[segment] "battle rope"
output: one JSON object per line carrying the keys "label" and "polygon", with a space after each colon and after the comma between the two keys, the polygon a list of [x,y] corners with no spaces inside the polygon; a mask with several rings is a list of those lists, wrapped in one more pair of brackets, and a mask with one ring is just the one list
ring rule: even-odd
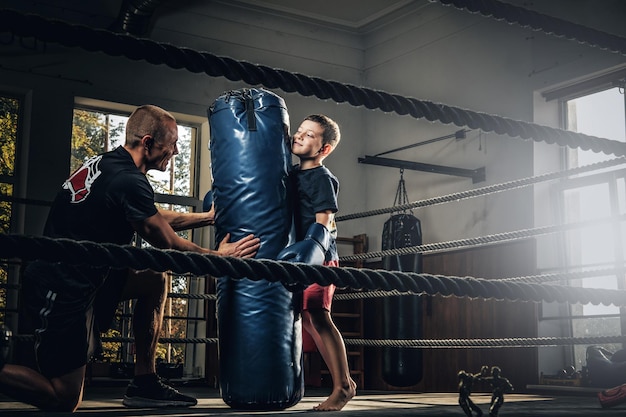
{"label": "battle rope", "polygon": [[52,262],[62,262],[74,265],[108,266],[117,268],[150,269],[157,271],[171,271],[175,273],[192,273],[196,275],[228,276],[234,279],[267,280],[273,282],[281,282],[288,286],[316,283],[323,285],[335,284],[340,288],[375,290],[394,290],[423,294],[515,301],[587,303],[622,306],[626,305],[626,291],[502,281],[407,272],[363,269],[347,267],[340,268],[270,260],[234,258],[171,250],[162,250],[91,242],[0,234],[0,258],[20,258],[24,260],[40,260]]}
{"label": "battle rope", "polygon": [[626,158],[616,158],[562,171],[543,174],[537,176],[524,178],[502,183],[449,194],[391,207],[338,216],[334,219],[337,221],[342,221],[378,215],[409,210],[416,208],[420,208],[477,197],[520,188],[546,181],[555,180],[598,170],[626,163]]}
{"label": "battle rope", "polygon": [[429,0],[433,2],[439,2],[445,5],[451,5],[459,9],[465,9],[472,13],[479,13],[484,16],[500,20],[504,20],[510,24],[517,24],[524,28],[530,28],[536,31],[540,31],[570,40],[574,40],[595,47],[624,55],[626,54],[626,39],[621,37],[543,14],[506,3],[493,0]]}
{"label": "battle rope", "polygon": [[355,86],[249,63],[194,50],[102,30],[55,20],[49,20],[37,15],[24,14],[11,10],[0,10],[0,32],[9,32],[12,37],[30,37],[71,47],[79,47],[91,52],[100,51],[113,56],[123,56],[133,60],[144,60],[152,64],[164,64],[175,69],[186,69],[197,74],[203,72],[213,77],[223,76],[232,81],[243,81],[249,85],[261,85],[271,89],[278,88],[288,93],[296,92],[305,97],[314,96],[323,100],[331,99],[336,102],[396,113],[400,115],[409,115],[414,118],[456,125],[512,137],[543,142],[620,156],[626,156],[626,143],[564,130],[441,104]]}

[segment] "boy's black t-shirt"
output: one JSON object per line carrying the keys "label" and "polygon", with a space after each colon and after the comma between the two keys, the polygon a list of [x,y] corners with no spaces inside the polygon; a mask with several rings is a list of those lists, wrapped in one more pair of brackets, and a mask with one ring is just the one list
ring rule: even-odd
{"label": "boy's black t-shirt", "polygon": [[[310,225],[316,221],[315,217],[316,213],[329,210],[335,214],[338,210],[337,198],[339,189],[339,180],[324,166],[317,167],[312,169],[300,170],[297,165],[292,172],[297,200],[294,206],[294,218],[296,233],[296,240],[299,241],[303,239]],[[333,220],[330,231],[332,238],[330,248],[326,255],[326,261],[337,259],[337,252],[335,240],[337,231]]]}

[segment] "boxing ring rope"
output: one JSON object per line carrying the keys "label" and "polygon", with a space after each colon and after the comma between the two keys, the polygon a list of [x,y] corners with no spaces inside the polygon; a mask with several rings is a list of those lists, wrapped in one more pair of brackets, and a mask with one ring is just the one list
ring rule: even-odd
{"label": "boxing ring rope", "polygon": [[450,339],[440,340],[430,339],[400,339],[392,340],[370,339],[345,339],[346,344],[358,345],[370,347],[394,347],[417,348],[496,348],[549,347],[575,345],[605,344],[612,343],[621,343],[626,342],[626,336],[600,336],[596,337],[582,337],[578,338],[570,337],[547,337],[523,338]]}
{"label": "boxing ring rope", "polygon": [[500,192],[517,189],[547,181],[551,181],[598,170],[626,163],[626,158],[617,158],[565,170],[514,180],[507,182],[482,187],[449,194],[385,208],[338,216],[335,219],[337,222],[396,212],[419,208],[427,207],[450,202],[454,202],[475,197],[488,195]]}
{"label": "boxing ring rope", "polygon": [[[626,336],[596,336],[594,337],[538,337],[514,338],[458,339],[372,339],[344,338],[345,344],[369,347],[393,347],[416,348],[522,348],[543,347],[619,343],[626,343]],[[359,293],[336,294],[335,299],[340,300],[393,296],[418,295],[410,292],[400,292],[396,290],[389,291],[370,291]],[[159,339],[159,343],[177,343],[214,344],[218,343],[218,338],[188,338],[164,337]],[[168,298],[175,298],[205,300],[216,300],[217,296],[213,294],[191,294],[169,293]],[[101,337],[102,342],[133,343],[134,337],[119,337]],[[34,339],[34,335],[15,334],[16,340],[29,341]]]}
{"label": "boxing ring rope", "polygon": [[[626,342],[626,336],[600,336],[596,337],[548,337],[526,338],[497,338],[475,339],[447,339],[443,340],[431,339],[370,339],[348,338],[343,339],[346,345],[355,345],[369,347],[393,347],[416,348],[495,348],[548,347],[574,345],[621,343]],[[218,342],[218,338],[160,338],[159,343],[197,343],[214,344]],[[102,337],[102,342],[120,342],[125,343],[133,342],[135,338],[123,337]]]}
{"label": "boxing ring rope", "polygon": [[571,230],[597,224],[613,222],[616,218],[622,221],[626,221],[626,215],[622,215],[593,221],[575,222],[559,225],[545,226],[489,235],[473,238],[469,238],[451,241],[428,244],[371,252],[348,255],[340,257],[340,262],[362,260],[387,256],[404,255],[418,253],[432,253],[467,247],[472,247],[483,246],[500,242],[517,240],[565,231]]}
{"label": "boxing ring rope", "polygon": [[529,28],[536,31],[540,31],[570,40],[574,40],[584,44],[624,55],[626,54],[626,43],[624,38],[580,25],[561,19],[545,15],[507,3],[491,0],[428,0],[432,2],[439,2],[448,6],[453,6],[459,9],[464,9],[471,13],[477,13],[498,20],[504,20],[510,24],[517,24],[524,28]]}
{"label": "boxing ring rope", "polygon": [[[517,348],[549,347],[575,345],[586,345],[620,343],[626,343],[626,336],[597,336],[593,337],[558,337],[512,338],[440,339],[372,339],[344,338],[345,345],[355,345],[369,347],[393,347],[416,348],[428,348],[433,349],[444,348]],[[159,343],[171,343],[218,344],[218,338],[188,338],[164,337],[159,339]],[[133,343],[134,337],[101,337],[102,342]],[[15,339],[21,341],[29,341],[34,339],[34,335],[15,334]]]}
{"label": "boxing ring rope", "polygon": [[[491,298],[518,301],[562,301],[606,304],[607,300],[616,305],[626,305],[626,291],[595,289],[589,289],[531,284],[506,284],[506,280],[485,280],[468,277],[449,277],[426,274],[407,273],[388,271],[370,271],[370,273],[402,277],[429,279],[433,285],[426,285],[424,291],[407,291],[401,292],[395,289],[384,291],[377,290],[360,293],[337,294],[336,299],[351,299],[360,294],[365,297],[375,297],[425,294],[477,298]],[[358,345],[374,347],[447,348],[510,348],[552,346],[582,344],[618,343],[626,340],[624,336],[603,336],[588,338],[543,337],[535,338],[463,339],[419,340],[385,340],[344,338],[345,345]],[[28,254],[27,259],[40,259],[30,251],[33,246],[54,255],[47,255],[43,258],[52,261],[59,257],[57,251],[47,251],[51,246],[55,246],[58,241],[53,239],[6,235],[0,235],[0,253],[7,257],[15,257],[27,247]],[[103,255],[108,259],[111,255],[109,251],[117,245],[104,245],[100,248],[91,242],[78,242],[61,239],[63,244],[70,243],[69,247],[75,249],[85,244],[89,249],[86,253],[93,254],[85,258],[72,256],[72,264],[92,264],[98,266],[103,264],[97,260]],[[264,260],[224,258],[228,261],[255,264],[273,263],[282,265],[327,270],[336,270],[345,268],[331,268]],[[159,343],[218,343],[218,338],[159,338]],[[177,298],[215,300],[216,294],[184,294],[170,293],[168,297]],[[152,259],[151,255],[160,250],[148,248],[143,249],[131,246],[118,248],[122,250],[129,249],[134,255],[147,252],[142,258],[143,261]],[[488,287],[498,282],[506,285],[496,285],[493,293],[474,294],[465,292],[476,284],[477,289],[483,286]],[[135,338],[123,337],[103,337],[102,342],[133,342]],[[180,252],[180,256],[203,257],[217,260],[221,257]],[[33,340],[33,335],[16,335],[17,340]],[[5,250],[5,244],[20,248],[9,252]],[[447,283],[452,283],[455,291],[445,289]],[[530,294],[530,297],[518,297],[522,288],[524,294]],[[245,278],[252,279],[263,279],[254,274]],[[31,242],[35,245],[14,245],[18,243]],[[347,268],[349,272],[364,271]],[[371,288],[371,280],[364,288]],[[239,275],[230,275],[234,278],[243,278]],[[113,256],[121,252],[112,250]],[[63,260],[67,261],[68,256],[62,256]],[[149,262],[146,267],[154,267]],[[178,251],[168,250],[170,254]],[[334,282],[341,286],[341,281]],[[213,275],[221,275],[213,271]],[[96,252],[90,251],[95,247]]]}
{"label": "boxing ring rope", "polygon": [[349,288],[361,290],[395,290],[420,294],[516,301],[587,303],[622,306],[626,306],[626,291],[491,280],[469,277],[456,277],[430,274],[345,267],[340,268],[270,260],[223,257],[211,255],[150,248],[140,248],[128,245],[99,244],[92,242],[1,234],[0,239],[0,257],[28,260],[38,259],[51,262],[62,262],[74,265],[109,266],[119,268],[148,269],[178,273],[192,273],[196,275],[228,276],[234,279],[267,280],[273,282],[279,281],[288,286],[309,285],[314,282],[323,285],[335,284],[340,288]]}
{"label": "boxing ring rope", "polygon": [[[0,10],[0,33],[9,31],[11,38],[2,42],[8,44],[14,42],[16,37],[30,37],[46,42],[52,42],[71,47],[78,47],[91,52],[99,51],[112,56],[123,56],[132,60],[144,60],[152,64],[164,64],[175,69],[184,68],[193,73],[203,72],[213,77],[223,76],[232,81],[243,81],[249,85],[260,85],[272,89],[278,88],[288,93],[296,92],[305,97],[312,96],[325,100],[330,99],[338,103],[347,103],[356,107],[363,106],[368,109],[377,109],[411,117],[471,128],[522,139],[543,142],[620,156],[626,156],[626,143],[531,123],[427,101],[318,78],[218,56],[151,40],[49,19],[30,14],[24,14],[11,10]],[[581,25],[579,33],[585,33]]]}
{"label": "boxing ring rope", "polygon": [[[607,268],[599,269],[584,271],[578,271],[558,273],[495,279],[490,279],[493,281],[502,281],[509,282],[516,281],[523,282],[542,283],[560,281],[568,281],[607,275],[613,275],[624,269]],[[382,290],[370,290],[357,292],[336,293],[333,298],[338,301],[389,297],[398,296],[414,296],[418,294],[410,292],[403,292],[396,290],[380,291]],[[216,294],[197,294],[175,293],[169,293],[168,298],[201,300],[217,300]]]}
{"label": "boxing ring rope", "polygon": [[568,281],[608,275],[615,275],[618,273],[623,272],[626,265],[622,265],[621,269],[613,268],[607,268],[583,271],[577,271],[557,273],[537,275],[521,277],[500,278],[499,281],[517,281],[541,283],[560,281]]}
{"label": "boxing ring rope", "polygon": [[[510,282],[515,281],[523,282],[542,283],[560,281],[568,281],[607,275],[613,275],[617,273],[619,269],[611,268],[605,268],[603,269],[547,274],[518,277],[491,279],[493,281],[506,281]],[[333,298],[338,301],[347,300],[366,299],[387,297],[394,296],[416,296],[411,292],[401,292],[397,290],[382,291],[378,290],[370,290],[366,291],[341,293],[336,293]],[[196,294],[174,293],[168,293],[168,298],[203,300],[217,300],[216,294]]]}

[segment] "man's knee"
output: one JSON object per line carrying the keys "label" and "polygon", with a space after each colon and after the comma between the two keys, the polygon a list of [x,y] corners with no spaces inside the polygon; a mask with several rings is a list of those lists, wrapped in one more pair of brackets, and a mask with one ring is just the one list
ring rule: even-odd
{"label": "man's knee", "polygon": [[75,412],[82,403],[82,399],[80,394],[78,395],[66,396],[60,397],[49,407],[42,407],[43,411],[60,412]]}
{"label": "man's knee", "polygon": [[73,412],[82,404],[84,377],[83,368],[81,368],[61,378],[56,378],[51,380],[54,392],[54,394],[47,403],[42,405],[41,407],[44,411],[67,412]]}
{"label": "man's knee", "polygon": [[134,298],[139,298],[147,296],[154,297],[160,297],[165,298],[169,288],[169,275],[165,272],[158,272],[150,270],[137,271],[131,270],[129,273],[129,277],[124,291],[125,299]]}

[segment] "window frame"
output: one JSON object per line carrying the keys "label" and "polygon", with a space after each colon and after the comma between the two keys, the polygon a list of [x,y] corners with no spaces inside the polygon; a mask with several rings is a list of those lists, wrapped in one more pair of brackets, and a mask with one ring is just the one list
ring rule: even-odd
{"label": "window frame", "polygon": [[[166,204],[189,207],[190,211],[197,212],[203,210],[203,200],[199,198],[202,183],[201,158],[208,156],[202,152],[202,144],[206,141],[208,120],[199,117],[170,112],[176,119],[179,125],[188,126],[194,129],[194,135],[191,139],[192,145],[189,168],[192,172],[190,176],[190,195],[171,194],[155,192],[155,201],[157,205]],[[210,318],[207,314],[206,300],[190,299],[185,301],[188,316],[184,320],[188,321],[185,331],[186,337],[197,338],[202,330],[208,327],[207,323]],[[128,117],[136,107],[128,105],[86,98],[76,97],[73,109],[77,109],[112,114]],[[183,349],[183,354],[185,358],[185,370],[184,375],[189,375],[193,378],[203,377],[206,372],[204,368],[205,360],[205,346],[198,347],[193,344],[186,344]],[[187,293],[205,293],[207,277],[203,276],[192,277],[185,274]],[[131,302],[126,302],[121,306],[120,329],[122,336],[130,336],[130,324]],[[213,242],[212,229],[207,237],[200,229],[189,230],[188,239],[199,245]],[[123,343],[119,353],[121,362],[133,362],[131,343]],[[170,336],[167,332],[171,320],[182,320],[183,318],[166,315],[163,325],[165,337]],[[189,311],[201,311],[205,312],[205,317],[189,317]],[[172,343],[165,343],[166,361],[171,351]],[[143,244],[141,237],[136,235],[134,243],[138,247]],[[168,309],[172,307],[173,300],[168,297]],[[196,375],[199,368],[204,370],[203,375]],[[197,281],[202,285],[191,284]],[[174,282],[170,278],[170,285]]]}
{"label": "window frame", "polygon": [[[620,168],[588,175],[583,177],[567,178],[554,185],[554,194],[553,208],[554,218],[563,224],[567,216],[568,204],[565,197],[566,192],[590,186],[606,184],[608,188],[609,208],[611,223],[618,232],[612,235],[613,252],[612,261],[597,265],[575,264],[564,237],[560,237],[563,250],[556,261],[561,264],[560,268],[566,271],[582,270],[604,266],[613,266],[616,273],[601,276],[614,276],[617,289],[626,289],[626,282],[623,272],[626,267],[624,260],[624,248],[626,241],[623,235],[623,215],[620,216],[619,197],[619,187],[623,188],[626,181],[626,168]],[[625,83],[626,69],[621,69],[602,76],[595,79],[591,79],[543,94],[546,99],[557,99],[561,128],[567,130],[569,125],[568,101],[599,93],[614,88],[620,88],[623,96]],[[567,304],[564,309],[559,309],[559,314],[547,316],[542,315],[541,320],[560,320],[571,337],[580,337],[579,330],[594,327],[594,320],[619,320],[619,336],[626,335],[626,308],[620,307],[616,313],[596,314],[585,312],[583,306]],[[571,345],[565,355],[576,365],[584,365],[586,346],[575,346]],[[566,170],[578,165],[578,150],[565,147],[562,151],[562,164]],[[624,96],[624,119],[626,124],[626,96]],[[608,348],[620,349],[622,345],[616,344]],[[577,285],[584,286],[583,280]]]}
{"label": "window frame", "polygon": [[[27,166],[26,162],[28,145],[29,123],[32,95],[31,91],[18,89],[12,87],[0,86],[0,93],[3,97],[18,100],[18,117],[15,141],[15,155],[13,175],[0,175],[0,181],[12,185],[12,192],[10,196],[0,196],[4,200],[10,203],[10,212],[9,233],[20,234],[24,232],[26,205],[32,203],[24,198]],[[19,291],[21,264],[8,262],[7,267],[7,277],[5,297],[5,305],[0,307],[4,312],[3,322],[12,329],[17,329],[19,317],[18,310],[20,296]],[[42,202],[33,202],[38,205]]]}

